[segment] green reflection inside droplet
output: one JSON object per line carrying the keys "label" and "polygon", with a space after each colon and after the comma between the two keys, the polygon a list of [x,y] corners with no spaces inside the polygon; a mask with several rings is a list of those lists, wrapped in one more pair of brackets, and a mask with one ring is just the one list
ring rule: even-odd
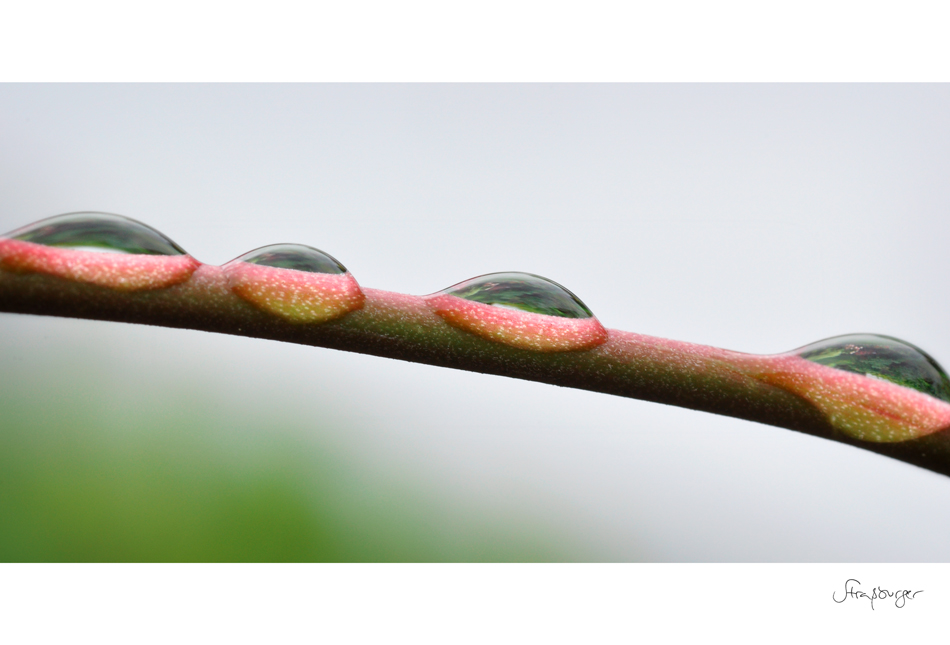
{"label": "green reflection inside droplet", "polygon": [[153,255],[186,255],[185,251],[161,233],[139,222],[119,215],[91,212],[78,212],[48,218],[13,231],[4,237],[54,247]]}
{"label": "green reflection inside droplet", "polygon": [[895,338],[870,334],[855,334],[831,338],[803,347],[795,352],[801,357],[820,364],[850,372],[872,376],[925,393],[950,403],[950,379],[940,365],[929,355],[915,346]]}
{"label": "green reflection inside droplet", "polygon": [[232,262],[243,262],[278,268],[290,269],[314,273],[341,274],[347,271],[341,263],[328,254],[315,248],[303,245],[293,244],[275,244],[256,249],[237,258]]}
{"label": "green reflection inside droplet", "polygon": [[483,275],[452,286],[442,292],[465,299],[485,304],[517,309],[528,312],[568,318],[590,318],[594,315],[581,300],[571,292],[557,283],[537,275],[517,272],[504,272]]}

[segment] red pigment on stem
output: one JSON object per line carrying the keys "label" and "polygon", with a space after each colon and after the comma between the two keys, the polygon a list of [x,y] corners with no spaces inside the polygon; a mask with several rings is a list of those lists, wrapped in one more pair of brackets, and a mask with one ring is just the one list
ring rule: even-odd
{"label": "red pigment on stem", "polygon": [[101,286],[122,291],[140,291],[166,288],[186,281],[202,263],[187,254],[174,256],[101,252],[54,247],[18,240],[0,238],[0,268],[19,273],[41,273],[69,280]]}
{"label": "red pigment on stem", "polygon": [[608,333],[596,318],[577,319],[526,312],[467,300],[450,294],[438,293],[425,298],[426,302],[445,320],[451,325],[489,340],[503,343],[514,347],[542,352],[559,352],[591,349],[605,343]]}
{"label": "red pigment on stem", "polygon": [[349,273],[337,274],[317,273],[273,267],[238,261],[224,266],[232,291],[239,296],[256,307],[295,323],[319,323],[338,318],[363,306],[365,297],[354,277]]}

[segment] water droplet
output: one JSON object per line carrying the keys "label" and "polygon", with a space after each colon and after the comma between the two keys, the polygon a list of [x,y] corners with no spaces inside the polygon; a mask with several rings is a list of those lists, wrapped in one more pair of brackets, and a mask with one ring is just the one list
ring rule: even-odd
{"label": "water droplet", "polygon": [[516,272],[503,272],[484,275],[462,282],[442,291],[460,298],[489,305],[511,308],[532,313],[569,318],[592,318],[593,314],[580,299],[567,289],[554,281],[533,274]]}
{"label": "water droplet", "polygon": [[159,232],[135,220],[114,214],[91,212],[78,212],[51,217],[23,227],[7,234],[7,238],[53,247],[134,254],[175,256],[187,254],[180,246]]}
{"label": "water droplet", "polygon": [[835,429],[855,439],[878,443],[902,442],[950,428],[950,380],[936,361],[917,347],[894,338],[868,334],[855,334],[826,339],[784,354],[750,358],[761,366],[756,375],[761,380],[797,394],[820,410]]}
{"label": "water droplet", "polygon": [[504,272],[480,276],[455,285],[445,290],[426,297],[427,302],[435,308],[436,312],[451,325],[484,338],[520,348],[544,352],[569,351],[594,348],[607,340],[607,332],[582,301],[567,289],[557,283],[537,275],[515,272]]}
{"label": "water droplet", "polygon": [[878,378],[919,391],[950,403],[950,378],[939,364],[927,353],[911,344],[892,337],[869,334],[853,334],[826,339],[798,349],[794,353],[807,360],[837,369]]}
{"label": "water droplet", "polygon": [[346,268],[332,256],[312,247],[294,244],[276,244],[254,250],[234,260],[265,266],[315,273],[342,274],[347,272]]}
{"label": "water droplet", "polygon": [[256,249],[233,260],[224,266],[233,292],[256,307],[295,323],[320,323],[334,319],[363,306],[365,297],[357,282],[341,263],[328,254],[309,246],[290,244],[274,244]]}
{"label": "water droplet", "polygon": [[41,273],[69,280],[125,291],[149,290],[168,287],[186,281],[201,264],[166,236],[142,223],[119,215],[91,212],[80,212],[51,217],[12,231],[0,239],[0,268],[19,273]]}

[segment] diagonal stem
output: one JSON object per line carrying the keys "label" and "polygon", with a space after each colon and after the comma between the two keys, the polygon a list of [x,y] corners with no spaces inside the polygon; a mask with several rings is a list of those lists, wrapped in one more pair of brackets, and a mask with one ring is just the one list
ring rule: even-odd
{"label": "diagonal stem", "polygon": [[[854,445],[950,476],[950,431],[944,426],[913,439],[888,443],[861,440],[840,430],[826,412],[788,386],[781,377],[802,369],[788,355],[758,356],[609,329],[606,342],[594,348],[580,351],[542,352],[509,346],[473,335],[448,324],[423,297],[363,288],[365,300],[361,308],[332,321],[310,324],[293,323],[255,307],[234,293],[223,268],[202,264],[186,281],[163,289],[124,291],[40,273],[22,273],[0,270],[0,311],[156,325],[262,338],[349,351],[445,367],[535,381],[680,406],[778,426]],[[950,406],[929,396],[926,404],[950,415]],[[872,412],[887,415],[886,409]]]}

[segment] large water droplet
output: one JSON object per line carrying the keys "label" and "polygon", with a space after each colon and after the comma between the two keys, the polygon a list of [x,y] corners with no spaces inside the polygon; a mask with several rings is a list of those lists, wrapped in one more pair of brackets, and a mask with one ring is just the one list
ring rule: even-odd
{"label": "large water droplet", "polygon": [[135,291],[165,288],[186,281],[201,264],[161,233],[137,221],[118,215],[90,212],[80,212],[51,217],[15,230],[0,238],[0,269],[18,273],[39,273],[77,282],[86,283],[123,291]]}
{"label": "large water droplet", "polygon": [[341,274],[347,271],[341,263],[328,254],[315,248],[303,245],[293,244],[276,244],[259,248],[237,258],[231,262],[244,262],[277,268],[290,269],[314,273]]}
{"label": "large water droplet", "polygon": [[224,266],[233,292],[256,307],[295,323],[320,323],[334,319],[363,306],[365,297],[357,282],[341,263],[327,253],[309,246],[293,244],[275,244],[256,249],[233,260]]}
{"label": "large water droplet", "polygon": [[844,371],[875,377],[928,394],[950,403],[950,379],[941,366],[927,353],[911,344],[892,337],[869,334],[853,334],[826,339],[798,349],[794,353],[807,360]]}
{"label": "large water droplet", "polygon": [[94,212],[76,212],[47,218],[8,233],[3,237],[47,246],[74,249],[117,252],[135,254],[175,256],[187,254],[182,248],[163,234],[135,220],[118,215]]}
{"label": "large water droplet", "polygon": [[523,349],[545,352],[573,351],[594,348],[607,340],[607,332],[582,301],[567,289],[555,282],[533,274],[513,272],[505,272],[480,276],[455,285],[443,291],[427,296],[426,300],[444,320],[455,327],[487,339]]}
{"label": "large water droplet", "polygon": [[576,319],[593,317],[592,313],[580,299],[567,289],[558,283],[534,274],[515,272],[503,272],[484,275],[457,284],[441,292],[464,299],[489,305],[515,309],[532,313]]}

